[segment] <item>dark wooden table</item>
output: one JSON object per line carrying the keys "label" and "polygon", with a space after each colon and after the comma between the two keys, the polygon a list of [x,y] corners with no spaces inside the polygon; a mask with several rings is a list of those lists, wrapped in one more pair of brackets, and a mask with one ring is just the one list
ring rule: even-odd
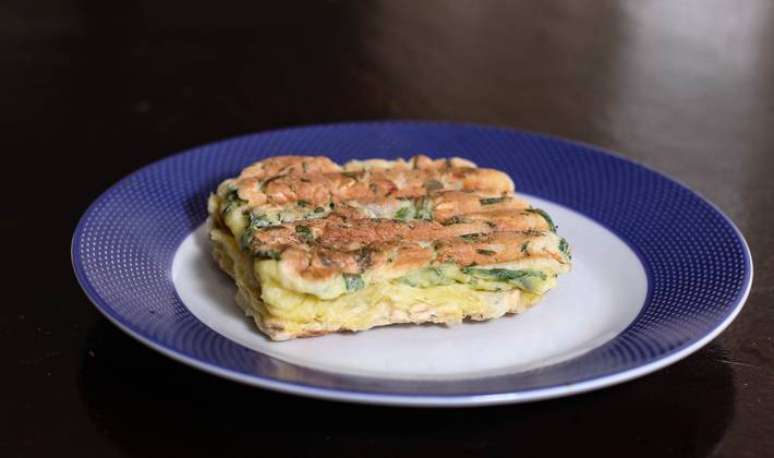
{"label": "dark wooden table", "polygon": [[[774,456],[774,35],[774,4],[766,0],[648,1],[389,1],[225,4],[181,1],[17,1],[0,4],[0,149],[4,156],[4,210],[1,217],[5,273],[0,321],[0,355],[4,365],[0,387],[0,456],[336,456],[553,456],[592,452],[601,456]],[[347,405],[292,397],[239,385],[192,370],[146,349],[101,318],[77,286],[69,262],[69,242],[77,218],[97,195],[123,176],[149,162],[188,147],[234,135],[285,126],[345,120],[388,118],[440,119],[489,123],[549,133],[607,147],[672,175],[711,199],[739,225],[752,249],[756,267],[754,287],[744,311],[726,332],[698,353],[658,373],[616,387],[569,398],[529,404],[462,410],[420,410]]]}

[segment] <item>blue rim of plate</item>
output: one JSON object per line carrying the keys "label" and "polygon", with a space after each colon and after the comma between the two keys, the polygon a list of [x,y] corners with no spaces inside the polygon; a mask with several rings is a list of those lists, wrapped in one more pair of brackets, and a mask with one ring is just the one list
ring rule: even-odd
{"label": "blue rim of plate", "polygon": [[[649,168],[596,147],[539,134],[482,125],[409,121],[332,124],[285,129],[243,136],[190,149],[144,167],[111,186],[87,210],[76,227],[71,246],[72,263],[78,282],[99,311],[119,328],[150,347],[177,360],[228,379],[285,392],[321,398],[377,404],[429,406],[467,406],[529,401],[579,393],[630,380],[671,364],[701,348],[726,328],[740,311],[751,287],[753,270],[749,248],[735,224],[714,205],[681,184]],[[632,248],[644,265],[649,289],[642,311],[624,331],[606,343],[576,358],[530,371],[468,380],[394,380],[332,373],[291,364],[247,348],[216,333],[193,316],[178,297],[171,276],[172,259],[181,242],[206,219],[206,196],[225,178],[236,175],[245,165],[273,154],[323,154],[339,162],[353,158],[410,156],[419,153],[437,157],[458,156],[510,173],[519,191],[555,202],[588,217],[612,231]]]}

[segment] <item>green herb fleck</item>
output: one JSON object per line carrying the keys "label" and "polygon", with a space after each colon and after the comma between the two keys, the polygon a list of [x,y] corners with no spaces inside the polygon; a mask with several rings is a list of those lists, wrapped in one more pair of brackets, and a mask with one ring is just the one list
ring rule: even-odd
{"label": "green herb fleck", "polygon": [[341,175],[348,178],[357,179],[359,175],[359,173],[354,171],[344,171],[346,172],[341,172]]}
{"label": "green herb fleck", "polygon": [[241,234],[241,236],[239,241],[240,247],[244,250],[245,250],[249,248],[253,237],[254,232],[247,229]]}
{"label": "green herb fleck", "polygon": [[425,220],[432,220],[432,200],[421,197],[417,202],[415,206],[416,208],[415,218]]}
{"label": "green herb fleck", "polygon": [[478,233],[473,233],[469,234],[465,234],[460,236],[460,238],[468,242],[474,242],[479,241],[482,236],[482,234]]}
{"label": "green herb fleck", "polygon": [[247,203],[247,202],[239,197],[237,189],[232,189],[226,194],[225,199],[226,204],[223,208],[222,212],[224,214],[228,213],[234,209]]}
{"label": "green herb fleck", "polygon": [[305,200],[299,200],[296,202],[299,207],[305,207],[309,206],[309,202]]}
{"label": "green herb fleck", "polygon": [[362,276],[358,274],[352,274],[344,273],[343,276],[346,286],[347,291],[352,292],[357,291],[361,289],[365,286]]}
{"label": "green herb fleck", "polygon": [[362,247],[357,253],[355,258],[361,272],[365,271],[371,266],[373,262],[372,257],[372,249],[368,247]]}
{"label": "green herb fleck", "polygon": [[530,213],[537,214],[544,218],[548,225],[551,232],[556,232],[556,226],[549,215],[545,211],[541,209],[535,208],[530,208],[525,210],[525,212]]}
{"label": "green herb fleck", "polygon": [[463,273],[479,278],[487,280],[500,281],[516,281],[524,279],[528,277],[535,277],[545,281],[546,277],[544,272],[532,269],[510,270],[511,269],[496,268],[488,269],[467,267],[462,269]]}
{"label": "green herb fleck", "polygon": [[318,206],[313,210],[315,214],[316,213],[321,213],[325,211],[324,208]]}
{"label": "green herb fleck", "polygon": [[483,255],[488,256],[492,256],[496,254],[496,252],[492,250],[484,249],[476,249],[477,253]]}
{"label": "green herb fleck", "polygon": [[401,208],[395,213],[394,218],[400,220],[405,220],[409,219],[409,218],[414,215],[410,215],[413,214],[412,208],[408,207],[405,207]]}
{"label": "green herb fleck", "polygon": [[495,197],[493,198],[484,198],[480,199],[480,204],[483,205],[489,205],[501,203],[507,199],[507,197]]}
{"label": "green herb fleck", "polygon": [[435,179],[429,179],[431,180],[427,180],[424,184],[424,188],[429,192],[435,191],[444,188],[444,185],[439,181]]}
{"label": "green herb fleck", "polygon": [[247,226],[243,232],[240,239],[240,245],[243,250],[249,247],[256,230],[271,226],[271,223],[265,215],[256,215],[252,213],[248,213],[249,222]]}
{"label": "green herb fleck", "polygon": [[525,242],[521,245],[521,253],[522,253],[528,256],[529,255],[528,251],[529,241]]}
{"label": "green herb fleck", "polygon": [[258,258],[267,259],[280,260],[281,256],[280,252],[273,250],[260,250],[255,253],[255,256]]}
{"label": "green herb fleck", "polygon": [[571,259],[572,258],[571,254],[569,250],[569,245],[567,241],[563,238],[561,238],[558,247],[559,250],[563,253],[569,258]]}
{"label": "green herb fleck", "polygon": [[308,243],[314,240],[314,236],[311,230],[308,226],[302,225],[298,225],[294,228],[296,233],[301,240]]}
{"label": "green herb fleck", "polygon": [[267,227],[272,225],[267,216],[262,214],[260,215],[256,215],[250,212],[249,217],[249,223],[248,228],[254,230],[260,228]]}
{"label": "green herb fleck", "polygon": [[466,222],[462,217],[458,216],[454,216],[450,218],[449,218],[442,223],[442,225],[446,226],[463,223]]}
{"label": "green herb fleck", "polygon": [[334,209],[335,208],[335,204],[334,202],[330,202],[329,205],[330,209]]}

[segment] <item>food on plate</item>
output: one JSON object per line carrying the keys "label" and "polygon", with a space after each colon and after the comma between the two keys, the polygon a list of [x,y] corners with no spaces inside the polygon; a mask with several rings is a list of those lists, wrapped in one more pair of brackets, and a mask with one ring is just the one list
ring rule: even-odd
{"label": "food on plate", "polygon": [[461,158],[433,159],[420,154],[408,160],[354,160],[340,165],[323,156],[274,156],[246,167],[239,176],[223,181],[209,198],[210,230],[214,259],[237,283],[236,303],[254,319],[259,329],[275,341],[342,331],[361,331],[377,326],[401,323],[432,323],[455,324],[465,320],[486,320],[527,310],[555,285],[559,274],[570,270],[571,258],[568,243],[556,233],[556,226],[548,214],[515,195],[512,179],[501,171],[479,167]]}

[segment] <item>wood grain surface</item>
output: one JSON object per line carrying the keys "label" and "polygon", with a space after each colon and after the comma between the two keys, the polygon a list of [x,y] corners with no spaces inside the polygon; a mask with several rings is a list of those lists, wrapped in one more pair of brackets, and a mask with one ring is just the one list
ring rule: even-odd
{"label": "wood grain surface", "polygon": [[[0,3],[0,146],[4,159],[5,210],[0,217],[5,259],[4,301],[0,311],[0,359],[6,364],[0,384],[0,456],[188,456],[560,456],[754,457],[774,455],[774,3],[764,0],[608,1],[458,1],[202,2],[13,0]],[[755,281],[747,306],[728,330],[697,354],[654,374],[616,387],[569,398],[531,404],[461,410],[417,410],[338,404],[292,397],[242,386],[195,371],[146,349],[101,318],[76,284],[69,261],[69,241],[76,222],[89,203],[111,184],[140,166],[185,148],[234,135],[286,126],[349,120],[394,118],[472,121],[543,132],[600,145],[669,174],[712,200],[737,223],[750,244],[755,264]]]}

